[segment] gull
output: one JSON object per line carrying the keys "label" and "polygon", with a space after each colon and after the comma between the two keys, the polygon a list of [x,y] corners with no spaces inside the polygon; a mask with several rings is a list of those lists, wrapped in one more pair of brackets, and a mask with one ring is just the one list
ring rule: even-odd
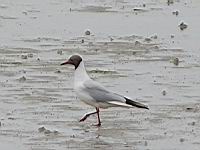
{"label": "gull", "polygon": [[61,64],[62,65],[72,64],[75,68],[74,79],[74,89],[77,96],[80,100],[87,104],[96,108],[95,112],[88,113],[81,118],[80,121],[81,122],[85,121],[90,115],[97,114],[98,124],[97,122],[96,126],[101,126],[99,111],[100,108],[117,107],[124,107],[131,108],[136,107],[140,108],[149,109],[148,106],[145,105],[141,103],[134,101],[131,99],[125,96],[112,92],[108,90],[103,86],[99,83],[91,79],[87,73],[84,64],[82,57],[79,55],[72,55],[67,61]]}

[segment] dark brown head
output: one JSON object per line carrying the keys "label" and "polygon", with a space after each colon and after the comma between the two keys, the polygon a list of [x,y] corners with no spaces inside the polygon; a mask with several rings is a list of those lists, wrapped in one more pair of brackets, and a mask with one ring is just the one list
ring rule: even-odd
{"label": "dark brown head", "polygon": [[81,62],[82,60],[82,58],[78,55],[72,55],[67,61],[61,64],[62,65],[70,64],[75,66],[75,69],[77,69],[77,68]]}

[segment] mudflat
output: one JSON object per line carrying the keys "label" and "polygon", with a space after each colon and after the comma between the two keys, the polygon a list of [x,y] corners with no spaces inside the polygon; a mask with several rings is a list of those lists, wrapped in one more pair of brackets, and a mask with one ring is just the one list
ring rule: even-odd
{"label": "mudflat", "polygon": [[[20,0],[16,1],[1,1],[0,6],[0,95],[0,149],[10,150],[14,149],[23,150],[27,149],[40,150],[77,149],[135,149],[170,150],[179,149],[184,150],[200,148],[200,103],[200,84],[199,71],[200,63],[199,54],[200,24],[199,20],[200,12],[200,4],[198,0],[182,1],[174,0],[146,0],[145,2],[128,0],[127,1],[119,0],[88,1],[76,0]],[[86,122],[81,123],[77,121],[86,113],[95,109],[77,100],[73,88],[73,76],[74,70],[71,66],[65,67],[59,65],[75,52],[83,56],[89,75],[112,91],[117,92],[149,105],[150,110],[118,108],[111,108],[100,111],[102,126],[98,128],[91,125],[96,122],[96,116],[88,118]]]}

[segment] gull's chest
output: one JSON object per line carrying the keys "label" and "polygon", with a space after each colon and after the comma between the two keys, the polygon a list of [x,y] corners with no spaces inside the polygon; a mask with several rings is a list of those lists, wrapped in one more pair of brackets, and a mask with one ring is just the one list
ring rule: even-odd
{"label": "gull's chest", "polygon": [[83,86],[81,85],[77,86],[75,86],[75,91],[76,95],[80,100],[89,105],[97,107],[96,106],[96,101],[85,91]]}

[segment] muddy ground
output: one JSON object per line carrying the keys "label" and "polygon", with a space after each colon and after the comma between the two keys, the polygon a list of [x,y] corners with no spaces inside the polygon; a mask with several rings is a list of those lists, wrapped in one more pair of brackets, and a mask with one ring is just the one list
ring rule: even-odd
{"label": "muddy ground", "polygon": [[[179,149],[183,150],[194,149],[199,149],[200,145],[200,77],[200,63],[199,54],[200,24],[198,20],[200,15],[200,4],[198,0],[169,0],[150,0],[140,1],[106,0],[96,1],[76,0],[21,0],[15,1],[0,0],[0,95],[0,149],[14,150],[13,149],[23,150],[27,149],[40,150],[75,149],[133,149],[170,150]],[[80,53],[84,58],[89,75],[111,90],[126,95],[149,105],[150,110],[115,108],[106,109],[101,111],[102,126],[98,128],[90,125],[96,122],[96,116],[91,117],[84,123],[77,122],[86,112],[93,111],[91,107],[84,104],[76,98],[73,88],[73,68],[58,65],[74,53]],[[180,29],[181,22],[185,24],[185,28]],[[84,35],[88,28],[91,35]]]}

